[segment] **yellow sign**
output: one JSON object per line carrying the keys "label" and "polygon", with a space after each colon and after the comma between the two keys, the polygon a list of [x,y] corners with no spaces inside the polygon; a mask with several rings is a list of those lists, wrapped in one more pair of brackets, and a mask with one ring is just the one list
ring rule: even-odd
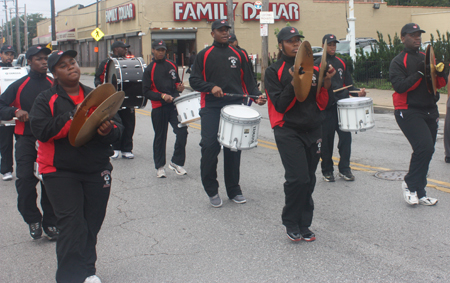
{"label": "yellow sign", "polygon": [[46,48],[50,49],[51,51],[52,49],[52,43],[50,42],[47,46],[46,44]]}
{"label": "yellow sign", "polygon": [[96,28],[91,34],[92,37],[97,41],[99,41],[104,35],[104,33],[98,28]]}

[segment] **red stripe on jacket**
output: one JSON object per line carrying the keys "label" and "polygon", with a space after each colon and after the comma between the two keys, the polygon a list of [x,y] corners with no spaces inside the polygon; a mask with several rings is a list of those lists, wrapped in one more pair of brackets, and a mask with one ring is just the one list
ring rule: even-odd
{"label": "red stripe on jacket", "polygon": [[[207,58],[211,52],[214,48],[214,46],[210,46],[212,47],[206,51],[204,57],[203,64],[203,68],[202,72],[205,83],[206,81],[206,74],[205,70],[206,66],[206,62]],[[206,104],[205,99],[205,98],[208,93],[206,92],[201,92],[201,108],[204,108]]]}
{"label": "red stripe on jacket", "polygon": [[[28,77],[20,86],[17,92],[15,100],[13,103],[13,106],[19,109],[21,109],[20,96],[23,89],[30,79],[30,77]],[[25,123],[18,120],[16,120],[16,124],[14,132],[19,135],[23,135],[25,127]]]}
{"label": "red stripe on jacket", "polygon": [[[156,63],[153,63],[151,74],[152,87],[150,89],[155,92],[159,92],[156,87],[155,83],[154,82],[154,72],[156,67]],[[153,109],[161,107],[162,105],[161,101],[155,101],[151,100],[152,108]]]}

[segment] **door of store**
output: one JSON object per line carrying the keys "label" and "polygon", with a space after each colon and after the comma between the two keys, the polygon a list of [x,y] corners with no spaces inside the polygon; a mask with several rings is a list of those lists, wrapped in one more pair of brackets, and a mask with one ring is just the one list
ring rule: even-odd
{"label": "door of store", "polygon": [[196,45],[195,43],[196,35],[194,32],[152,32],[152,40],[164,40],[167,46],[167,55],[169,59],[175,61],[179,67],[184,63],[185,67],[189,65],[189,57],[195,49]]}

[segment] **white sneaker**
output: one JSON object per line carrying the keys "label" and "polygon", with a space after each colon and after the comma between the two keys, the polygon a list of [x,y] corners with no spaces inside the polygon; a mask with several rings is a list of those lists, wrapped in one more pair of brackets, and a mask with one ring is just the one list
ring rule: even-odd
{"label": "white sneaker", "polygon": [[419,204],[428,206],[432,206],[436,204],[438,201],[438,199],[425,196],[419,199]]}
{"label": "white sneaker", "polygon": [[181,166],[175,164],[171,162],[170,162],[168,167],[172,170],[176,172],[176,174],[181,175],[186,175],[187,173],[187,171]]}
{"label": "white sneaker", "polygon": [[101,281],[99,277],[95,275],[94,275],[87,277],[84,282],[85,283],[101,283]]}
{"label": "white sneaker", "polygon": [[3,175],[2,180],[5,181],[9,181],[13,179],[12,172],[8,172],[4,174]]}
{"label": "white sneaker", "polygon": [[417,196],[417,192],[413,192],[409,191],[408,187],[407,186],[406,182],[404,182],[402,183],[403,195],[405,200],[408,204],[413,205],[419,204],[419,200]]}
{"label": "white sneaker", "polygon": [[165,169],[163,165],[162,167],[161,167],[157,169],[157,174],[155,175],[159,178],[166,178]]}
{"label": "white sneaker", "polygon": [[117,159],[119,157],[120,151],[118,150],[114,150],[114,154],[110,157],[113,159]]}
{"label": "white sneaker", "polygon": [[122,152],[122,158],[130,159],[134,159],[134,154],[131,152]]}

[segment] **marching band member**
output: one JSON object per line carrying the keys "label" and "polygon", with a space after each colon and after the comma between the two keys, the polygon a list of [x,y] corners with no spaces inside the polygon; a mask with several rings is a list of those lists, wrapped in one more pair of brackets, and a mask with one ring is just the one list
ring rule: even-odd
{"label": "marching band member", "polygon": [[110,144],[120,139],[122,127],[117,121],[106,121],[100,125],[93,139],[81,147],[73,147],[69,142],[68,133],[77,106],[92,89],[80,83],[80,70],[75,59],[77,52],[73,50],[56,51],[48,58],[48,66],[55,79],[55,85],[38,96],[30,113],[31,130],[40,142],[38,157],[39,168],[47,189],[48,196],[55,210],[57,218],[57,226],[60,230],[56,251],[58,264],[56,275],[56,282],[71,282],[100,283],[100,279],[96,275],[95,263],[97,258],[96,251],[97,235],[102,225],[105,215],[111,188],[111,173],[112,167],[109,157],[114,153]]}
{"label": "marching band member", "polygon": [[[334,67],[336,73],[332,79],[332,85],[328,92],[331,101],[324,112],[325,116],[322,126],[322,143],[321,156],[322,160],[321,164],[323,179],[328,182],[335,182],[332,156],[333,154],[335,132],[337,132],[339,138],[338,147],[340,158],[338,166],[340,177],[347,181],[354,181],[355,177],[352,173],[350,167],[350,161],[352,137],[350,132],[344,132],[339,129],[337,107],[336,102],[341,99],[349,98],[349,90],[356,90],[360,92],[355,95],[361,97],[366,96],[365,88],[359,89],[352,87],[336,92],[332,91],[346,86],[353,85],[353,81],[344,61],[335,55],[336,51],[336,43],[339,43],[335,35],[327,34],[322,38],[322,46],[327,53],[326,62]],[[315,61],[316,65],[320,64],[320,58]],[[323,46],[326,39],[327,41],[327,46]]]}
{"label": "marching band member", "polygon": [[285,170],[285,181],[284,185],[285,199],[285,205],[282,212],[282,223],[286,228],[287,236],[293,241],[315,241],[315,235],[309,228],[312,222],[314,205],[312,197],[316,181],[315,173],[320,157],[322,110],[324,110],[328,102],[328,94],[327,90],[331,85],[331,79],[336,71],[326,74],[320,93],[316,96],[317,88],[318,73],[318,66],[315,70],[310,91],[302,102],[297,100],[294,90],[293,74],[290,68],[294,66],[296,54],[301,44],[303,36],[293,27],[285,27],[278,34],[279,49],[282,57],[267,69],[265,75],[265,86],[268,97],[268,104],[269,116],[280,156]]}
{"label": "marching band member", "polygon": [[[202,183],[213,207],[222,207],[222,201],[218,193],[219,184],[217,180],[217,162],[221,147],[217,139],[221,110],[223,106],[234,104],[241,104],[244,99],[233,97],[224,97],[224,93],[247,93],[251,95],[261,95],[252,77],[248,64],[244,63],[244,54],[228,44],[230,26],[226,20],[217,20],[213,22],[211,35],[214,39],[213,45],[206,48],[198,53],[189,81],[192,88],[202,93],[200,114],[201,118],[201,173]],[[224,148],[224,162],[225,184],[228,197],[236,203],[245,203],[246,199],[243,195],[239,183],[241,151],[233,152],[228,148]],[[267,100],[261,97],[256,100],[256,104],[263,105]]]}
{"label": "marching band member", "polygon": [[[427,196],[425,189],[427,182],[427,176],[430,162],[435,149],[435,145],[439,118],[438,108],[436,104],[439,99],[439,92],[436,96],[428,91],[424,75],[425,71],[425,54],[419,51],[421,44],[421,34],[426,32],[414,23],[404,25],[401,31],[401,40],[404,45],[404,50],[392,60],[389,71],[390,80],[395,91],[393,95],[393,101],[395,109],[394,113],[397,123],[409,142],[413,150],[410,162],[409,170],[402,185],[404,199],[408,204],[413,205],[419,204],[432,206],[436,204],[438,200]],[[437,73],[437,88],[444,87],[447,83],[444,71]]]}
{"label": "marching band member", "polygon": [[[13,139],[15,127],[11,126],[0,127],[0,144],[1,166],[0,173],[3,175],[2,180],[5,181],[9,181],[13,179],[12,173],[13,171]],[[13,62],[15,52],[12,46],[8,45],[3,45],[0,51],[0,59],[1,57],[0,67],[12,67],[12,60]],[[2,120],[1,115],[0,120]]]}
{"label": "marching band member", "polygon": [[[125,108],[118,111],[121,120],[124,127],[124,131],[120,140],[113,144],[114,154],[111,158],[115,159],[118,158],[120,153],[122,153],[122,158],[131,159],[135,158],[132,152],[133,146],[133,137],[135,129],[136,119],[135,112],[134,108]],[[126,44],[121,41],[115,41],[111,46],[112,53],[111,57],[116,58],[125,58],[128,52],[129,45]],[[111,59],[107,58],[100,63],[95,74],[94,82],[95,88],[99,85],[104,83],[107,65],[110,60]]]}
{"label": "marching band member", "polygon": [[239,50],[244,53],[246,61],[248,64],[252,74],[253,79],[254,78],[256,84],[257,82],[257,77],[255,73],[254,73],[252,61],[250,59],[247,51],[239,46],[239,43],[235,34],[230,33],[229,39],[228,40],[229,44]]}
{"label": "marching band member", "polygon": [[170,124],[176,136],[174,151],[169,167],[170,169],[175,171],[179,175],[186,175],[187,173],[183,167],[185,162],[186,154],[186,147],[188,132],[186,127],[178,127],[177,109],[173,103],[174,98],[179,97],[181,92],[184,90],[184,86],[179,77],[177,64],[166,58],[166,52],[167,48],[164,40],[152,42],[153,61],[146,68],[143,75],[143,94],[152,102],[152,114],[151,116],[153,127],[155,133],[153,145],[153,157],[158,178],[165,178],[166,150],[168,124]]}
{"label": "marching band member", "polygon": [[0,98],[0,110],[2,117],[8,120],[17,117],[15,129],[16,142],[15,146],[16,174],[16,187],[18,194],[18,208],[24,220],[29,226],[30,234],[33,239],[37,239],[41,237],[42,233],[42,227],[49,238],[52,240],[57,239],[59,231],[55,226],[56,222],[56,218],[51,204],[48,199],[45,186],[41,183],[41,200],[42,214],[37,206],[36,201],[38,197],[36,187],[39,181],[34,174],[34,165],[37,156],[36,145],[36,140],[31,131],[29,121],[29,112],[35,100],[39,93],[50,88],[53,82],[51,78],[47,76],[47,58],[51,51],[50,49],[37,45],[28,48],[26,56],[30,70],[29,74],[11,84],[6,90]]}

